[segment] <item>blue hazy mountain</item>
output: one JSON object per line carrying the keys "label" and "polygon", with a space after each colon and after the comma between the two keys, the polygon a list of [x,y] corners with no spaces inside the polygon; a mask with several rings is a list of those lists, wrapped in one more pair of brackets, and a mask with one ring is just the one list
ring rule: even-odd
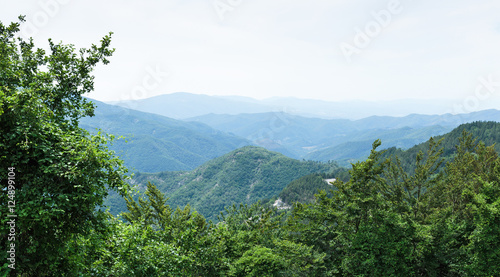
{"label": "blue hazy mountain", "polygon": [[209,160],[223,155],[235,149],[250,144],[248,140],[214,129],[202,123],[180,121],[155,114],[142,112],[107,104],[93,100],[97,106],[94,117],[81,119],[80,126],[94,133],[97,127],[110,134],[126,137],[127,142],[121,139],[116,141],[111,148],[116,151],[118,155],[124,159],[126,165],[135,171],[148,172],[156,172],[168,170],[190,170]]}
{"label": "blue hazy mountain", "polygon": [[385,101],[365,101],[357,100],[336,102],[288,97],[277,97],[261,100],[238,96],[215,96],[178,92],[179,93],[166,94],[138,100],[117,101],[109,103],[128,108],[157,114],[177,119],[183,119],[212,113],[217,114],[229,114],[277,112],[281,112],[309,117],[332,119],[333,118],[359,119],[375,115],[380,116],[405,116],[413,113],[418,114],[444,114],[453,110],[453,102],[449,100],[435,100],[408,99]]}
{"label": "blue hazy mountain", "polygon": [[[317,118],[297,115],[301,113],[309,114],[313,111],[325,115],[324,111],[331,111],[337,113],[351,109],[352,113],[362,108],[364,115],[375,109],[384,109],[389,113],[399,113],[404,106],[407,112],[412,110],[408,106],[418,107],[422,106],[431,107],[422,110],[435,109],[439,101],[428,103],[401,101],[382,102],[377,105],[367,102],[336,103],[323,101],[291,98],[273,98],[261,100],[237,96],[213,96],[184,93],[173,93],[140,100],[120,102],[115,104],[158,114],[174,116],[192,124],[202,123],[222,132],[243,138],[255,145],[261,146],[269,150],[276,151],[293,158],[319,160],[338,160],[342,164],[363,158],[369,153],[371,143],[376,139],[382,139],[383,147],[398,147],[404,149],[425,141],[431,136],[441,135],[464,123],[483,120],[497,120],[500,116],[499,110],[490,110],[458,115],[447,114],[437,115],[411,114],[401,117],[374,115],[357,120]],[[224,154],[215,150],[206,152],[197,150],[193,153],[188,145],[177,148],[185,141],[179,138],[174,142],[157,141],[152,143],[151,138],[141,137],[148,133],[129,131],[150,145],[157,145],[156,149],[150,149],[154,156],[162,152],[163,162],[170,164],[169,168],[177,170],[191,168],[206,160],[206,153],[210,153],[210,157]],[[153,165],[155,159],[143,159],[139,164],[149,163],[149,172],[161,168]],[[139,153],[134,151],[141,148],[129,148],[128,153]],[[214,132],[214,130],[205,130],[204,134]],[[226,146],[225,139],[220,141]],[[280,111],[280,105],[286,109]],[[183,137],[180,132],[177,138]],[[394,108],[388,108],[388,103]],[[222,147],[221,149],[235,149]],[[174,119],[169,119],[171,124]],[[120,145],[123,150],[125,146]]]}
{"label": "blue hazy mountain", "polygon": [[374,116],[358,120],[336,119],[323,119],[303,117],[279,112],[269,113],[229,115],[212,114],[191,118],[186,120],[204,123],[216,129],[231,133],[251,140],[254,144],[283,153],[291,157],[324,161],[331,160],[342,160],[347,161],[360,159],[368,155],[373,141],[381,138],[384,148],[395,147],[406,149],[425,141],[431,136],[441,135],[464,123],[478,121],[494,121],[500,119],[500,110],[486,110],[469,114],[455,115],[448,114],[442,115],[420,115],[414,114],[403,117]]}
{"label": "blue hazy mountain", "polygon": [[110,104],[116,105],[140,111],[148,112],[176,119],[181,119],[215,112],[223,114],[231,114],[263,112],[267,112],[273,110],[269,107],[259,103],[250,98],[240,97],[219,97],[178,92],[180,93],[166,94],[145,99],[114,102],[110,102]]}

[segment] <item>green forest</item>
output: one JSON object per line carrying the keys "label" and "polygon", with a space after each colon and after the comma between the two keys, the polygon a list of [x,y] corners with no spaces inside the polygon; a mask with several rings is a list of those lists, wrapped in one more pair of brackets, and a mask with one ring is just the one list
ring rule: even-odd
{"label": "green forest", "polygon": [[[154,183],[162,192],[168,195],[170,205],[175,207],[189,204],[209,220],[215,220],[220,213],[224,211],[224,207],[236,203],[251,204],[261,200],[265,202],[278,194],[292,181],[306,175],[316,173],[332,173],[341,170],[335,163],[323,163],[308,161],[299,161],[285,156],[279,153],[270,151],[260,147],[246,146],[230,152],[218,158],[212,160],[191,171],[148,173],[136,173],[131,181],[139,186],[139,194],[144,192],[148,182]],[[116,214],[127,210],[125,201],[115,193],[105,203],[112,207],[111,213]],[[311,196],[318,191],[311,187]]]}
{"label": "green forest", "polygon": [[[27,41],[17,36],[24,18],[20,17],[18,22],[0,26],[0,180],[2,184],[0,237],[1,241],[0,276],[500,276],[500,159],[498,155],[499,123],[479,122],[464,125],[443,138],[437,137],[406,151],[395,149],[377,151],[382,141],[376,140],[367,159],[352,164],[349,171],[339,171],[336,164],[291,161],[282,155],[252,147],[238,149],[221,158],[259,170],[250,176],[249,170],[237,171],[216,159],[199,168],[202,178],[210,179],[215,176],[220,184],[227,179],[250,179],[257,176],[261,179],[278,174],[279,186],[270,194],[270,188],[254,183],[252,194],[240,192],[242,201],[207,219],[203,214],[213,204],[213,210],[219,211],[224,203],[204,201],[201,196],[190,206],[186,193],[190,190],[177,191],[169,200],[162,183],[148,182],[142,195],[134,197],[130,175],[123,163],[109,147],[114,141],[113,135],[100,132],[90,133],[80,126],[81,118],[94,116],[95,104],[82,96],[94,89],[93,69],[99,64],[108,64],[114,50],[111,46],[112,32],[90,48],[77,49],[73,46],[49,41],[49,50],[37,49],[32,40]],[[104,202],[110,191],[125,199],[127,210],[117,217],[108,212]],[[271,198],[278,195],[294,203],[291,209],[278,210],[259,198]],[[203,182],[189,184],[215,188],[213,183]],[[338,178],[331,186],[321,181],[331,177]],[[287,170],[298,174],[290,179]],[[195,174],[180,172],[162,174]]]}

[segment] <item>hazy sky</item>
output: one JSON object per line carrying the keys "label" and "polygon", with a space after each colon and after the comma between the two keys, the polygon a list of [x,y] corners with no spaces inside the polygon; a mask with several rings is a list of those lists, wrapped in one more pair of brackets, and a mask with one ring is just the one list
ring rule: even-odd
{"label": "hazy sky", "polygon": [[96,90],[90,97],[104,101],[142,98],[181,91],[201,94],[249,96],[260,99],[275,96],[286,96],[330,100],[362,99],[367,100],[385,100],[407,98],[452,98],[456,101],[476,101],[489,104],[500,101],[500,1],[496,0],[426,0],[250,0],[100,0],[64,0],[14,1],[0,0],[0,19],[4,24],[15,20],[18,15],[26,14],[28,21],[23,30],[25,36],[32,36],[39,47],[47,47],[47,38],[84,47],[97,42],[110,31],[114,32],[112,47],[117,48],[109,66],[100,66],[96,72]]}

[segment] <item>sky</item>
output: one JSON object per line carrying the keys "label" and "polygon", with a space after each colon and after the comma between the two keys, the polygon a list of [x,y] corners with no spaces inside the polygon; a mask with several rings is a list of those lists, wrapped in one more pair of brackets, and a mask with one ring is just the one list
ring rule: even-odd
{"label": "sky", "polygon": [[27,21],[22,28],[22,37],[33,37],[38,47],[47,48],[47,38],[79,47],[88,47],[113,31],[112,45],[116,50],[109,65],[98,67],[95,72],[95,91],[87,96],[102,101],[114,101],[145,98],[167,93],[182,92],[213,95],[236,95],[262,99],[270,97],[293,97],[337,101],[356,100],[379,101],[402,99],[447,99],[472,110],[481,107],[500,107],[500,1],[496,0],[420,0],[167,0],[163,1],[153,0],[64,0],[16,1],[1,0],[0,20],[5,24],[14,21],[21,14],[26,15]]}

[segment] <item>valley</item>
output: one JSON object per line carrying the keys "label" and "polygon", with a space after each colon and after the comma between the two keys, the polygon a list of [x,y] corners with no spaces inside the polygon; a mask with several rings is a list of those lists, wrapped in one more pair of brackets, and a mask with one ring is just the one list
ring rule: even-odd
{"label": "valley", "polygon": [[[86,129],[100,128],[108,132],[126,136],[130,143],[119,141],[112,147],[125,161],[126,165],[135,165],[131,170],[136,173],[130,182],[141,192],[145,191],[148,182],[153,183],[169,197],[169,203],[172,207],[190,205],[208,219],[216,221],[220,212],[234,204],[250,204],[260,201],[266,205],[271,205],[279,199],[285,207],[297,202],[308,203],[314,200],[314,195],[320,190],[328,191],[334,187],[323,180],[335,178],[342,181],[348,181],[350,165],[368,158],[374,141],[380,139],[384,157],[397,156],[403,159],[403,165],[410,170],[417,151],[424,151],[429,138],[444,138],[445,159],[452,157],[452,147],[458,143],[459,134],[465,129],[490,145],[499,140],[489,133],[497,133],[498,123],[479,123],[500,117],[500,111],[490,110],[460,115],[425,115],[413,114],[402,117],[374,116],[357,120],[313,118],[279,112],[228,114],[210,114],[178,120],[97,102],[96,117],[81,121]],[[114,192],[105,201],[114,215],[126,210],[125,201]],[[493,129],[485,133],[477,130]],[[459,125],[465,121],[474,123]]]}

